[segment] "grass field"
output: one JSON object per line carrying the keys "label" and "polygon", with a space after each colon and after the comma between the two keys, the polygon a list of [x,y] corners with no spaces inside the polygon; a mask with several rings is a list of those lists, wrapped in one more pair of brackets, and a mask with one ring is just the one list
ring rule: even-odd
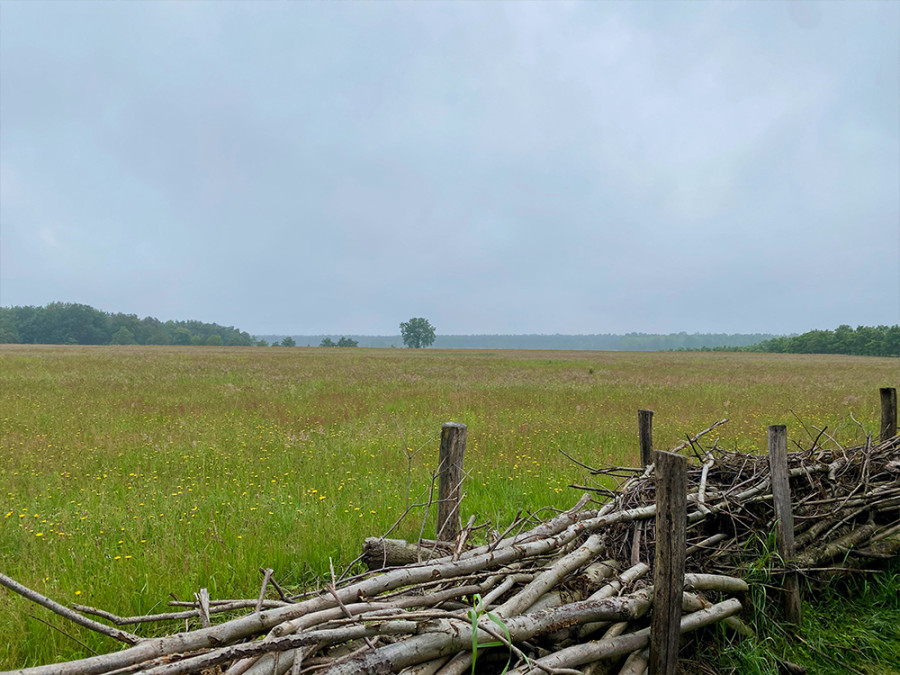
{"label": "grass field", "polygon": [[[558,453],[560,448],[591,465],[637,463],[636,409],[654,408],[654,445],[665,449],[725,416],[732,421],[718,430],[722,446],[750,451],[764,448],[766,424],[787,423],[790,438],[808,447],[808,429],[825,426],[842,443],[862,442],[863,432],[848,414],[878,434],[878,387],[900,383],[900,360],[880,358],[717,353],[499,352],[281,348],[46,347],[1,346],[0,365],[0,571],[63,603],[80,602],[127,616],[162,609],[171,592],[185,599],[204,585],[214,598],[256,596],[261,567],[272,567],[280,584],[301,585],[327,569],[330,556],[338,566],[357,557],[363,537],[382,534],[405,509],[409,491],[414,500],[427,490],[436,461],[440,424],[451,419],[469,425],[463,521],[471,514],[503,525],[520,509],[568,508],[581,496],[566,485],[586,481],[585,472]],[[87,649],[29,614],[59,626],[93,650],[109,650],[108,640],[67,624],[16,596],[0,591],[0,667],[19,667],[90,654]],[[417,537],[423,514],[417,509],[400,528],[398,536]]]}

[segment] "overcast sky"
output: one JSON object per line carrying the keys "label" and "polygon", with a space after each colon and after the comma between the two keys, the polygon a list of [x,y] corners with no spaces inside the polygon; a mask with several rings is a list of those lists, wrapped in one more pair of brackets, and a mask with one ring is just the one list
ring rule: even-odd
{"label": "overcast sky", "polygon": [[0,1],[0,306],[79,301],[107,311],[230,324],[254,334],[397,334],[399,323],[415,315],[428,318],[440,333],[785,332],[900,322],[900,2],[633,2],[52,2]]}

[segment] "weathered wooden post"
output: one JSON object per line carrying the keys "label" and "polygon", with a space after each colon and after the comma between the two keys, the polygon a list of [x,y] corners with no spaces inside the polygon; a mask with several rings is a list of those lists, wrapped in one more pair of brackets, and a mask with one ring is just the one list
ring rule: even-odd
{"label": "weathered wooden post", "polygon": [[[770,425],[768,429],[768,446],[770,473],[775,514],[777,551],[787,565],[795,555],[795,543],[787,460],[787,434],[785,425]],[[801,607],[798,572],[790,572],[784,575],[784,605],[786,621],[798,627],[801,623]]]}
{"label": "weathered wooden post", "polygon": [[442,425],[438,473],[439,477],[437,523],[437,531],[436,540],[454,542],[460,530],[460,515],[461,485],[463,478],[463,461],[467,435],[467,426],[461,423],[447,422]]}
{"label": "weathered wooden post", "polygon": [[655,412],[651,410],[639,409],[638,414],[640,451],[641,466],[645,467],[653,462],[652,449],[652,419]]}
{"label": "weathered wooden post", "polygon": [[651,628],[649,671],[650,675],[674,675],[677,668],[680,639],[680,626],[684,580],[686,513],[686,458],[673,453],[658,451],[653,453],[655,468],[656,498],[656,541],[654,583],[654,601]]}
{"label": "weathered wooden post", "polygon": [[897,392],[896,388],[887,387],[880,389],[881,405],[881,428],[880,439],[882,442],[897,435]]}

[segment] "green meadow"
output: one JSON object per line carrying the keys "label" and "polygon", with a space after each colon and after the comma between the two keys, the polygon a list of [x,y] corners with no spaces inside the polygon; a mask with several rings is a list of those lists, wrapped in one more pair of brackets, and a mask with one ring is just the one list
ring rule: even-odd
{"label": "green meadow", "polygon": [[[213,598],[256,597],[262,567],[271,567],[281,585],[302,589],[328,570],[330,558],[338,569],[358,556],[363,538],[385,533],[411,503],[424,503],[436,464],[441,423],[452,420],[469,425],[462,520],[473,514],[501,529],[519,511],[570,507],[581,495],[567,485],[589,481],[585,471],[561,455],[560,449],[589,465],[637,463],[636,410],[654,409],[654,445],[664,450],[725,416],[731,421],[713,433],[722,448],[762,451],[767,424],[788,424],[790,439],[807,448],[821,427],[842,444],[861,443],[866,430],[878,434],[879,388],[900,383],[900,360],[887,358],[763,354],[396,350],[298,348],[50,347],[7,345],[0,347],[0,571],[64,604],[79,602],[126,616],[164,610],[170,593],[184,600],[205,585]],[[0,612],[0,667],[13,668],[84,656],[113,648],[108,639],[81,629],[4,590]],[[425,520],[425,536],[434,536],[433,514],[415,506],[398,528],[395,536],[416,538]],[[137,628],[144,636],[159,628]]]}

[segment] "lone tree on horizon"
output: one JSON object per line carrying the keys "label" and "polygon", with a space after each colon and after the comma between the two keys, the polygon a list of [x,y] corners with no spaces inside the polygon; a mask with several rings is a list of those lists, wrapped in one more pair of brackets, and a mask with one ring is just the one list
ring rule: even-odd
{"label": "lone tree on horizon", "polygon": [[421,348],[429,346],[435,341],[435,328],[424,318],[412,318],[407,322],[401,322],[400,327],[401,333],[404,344],[410,348]]}

